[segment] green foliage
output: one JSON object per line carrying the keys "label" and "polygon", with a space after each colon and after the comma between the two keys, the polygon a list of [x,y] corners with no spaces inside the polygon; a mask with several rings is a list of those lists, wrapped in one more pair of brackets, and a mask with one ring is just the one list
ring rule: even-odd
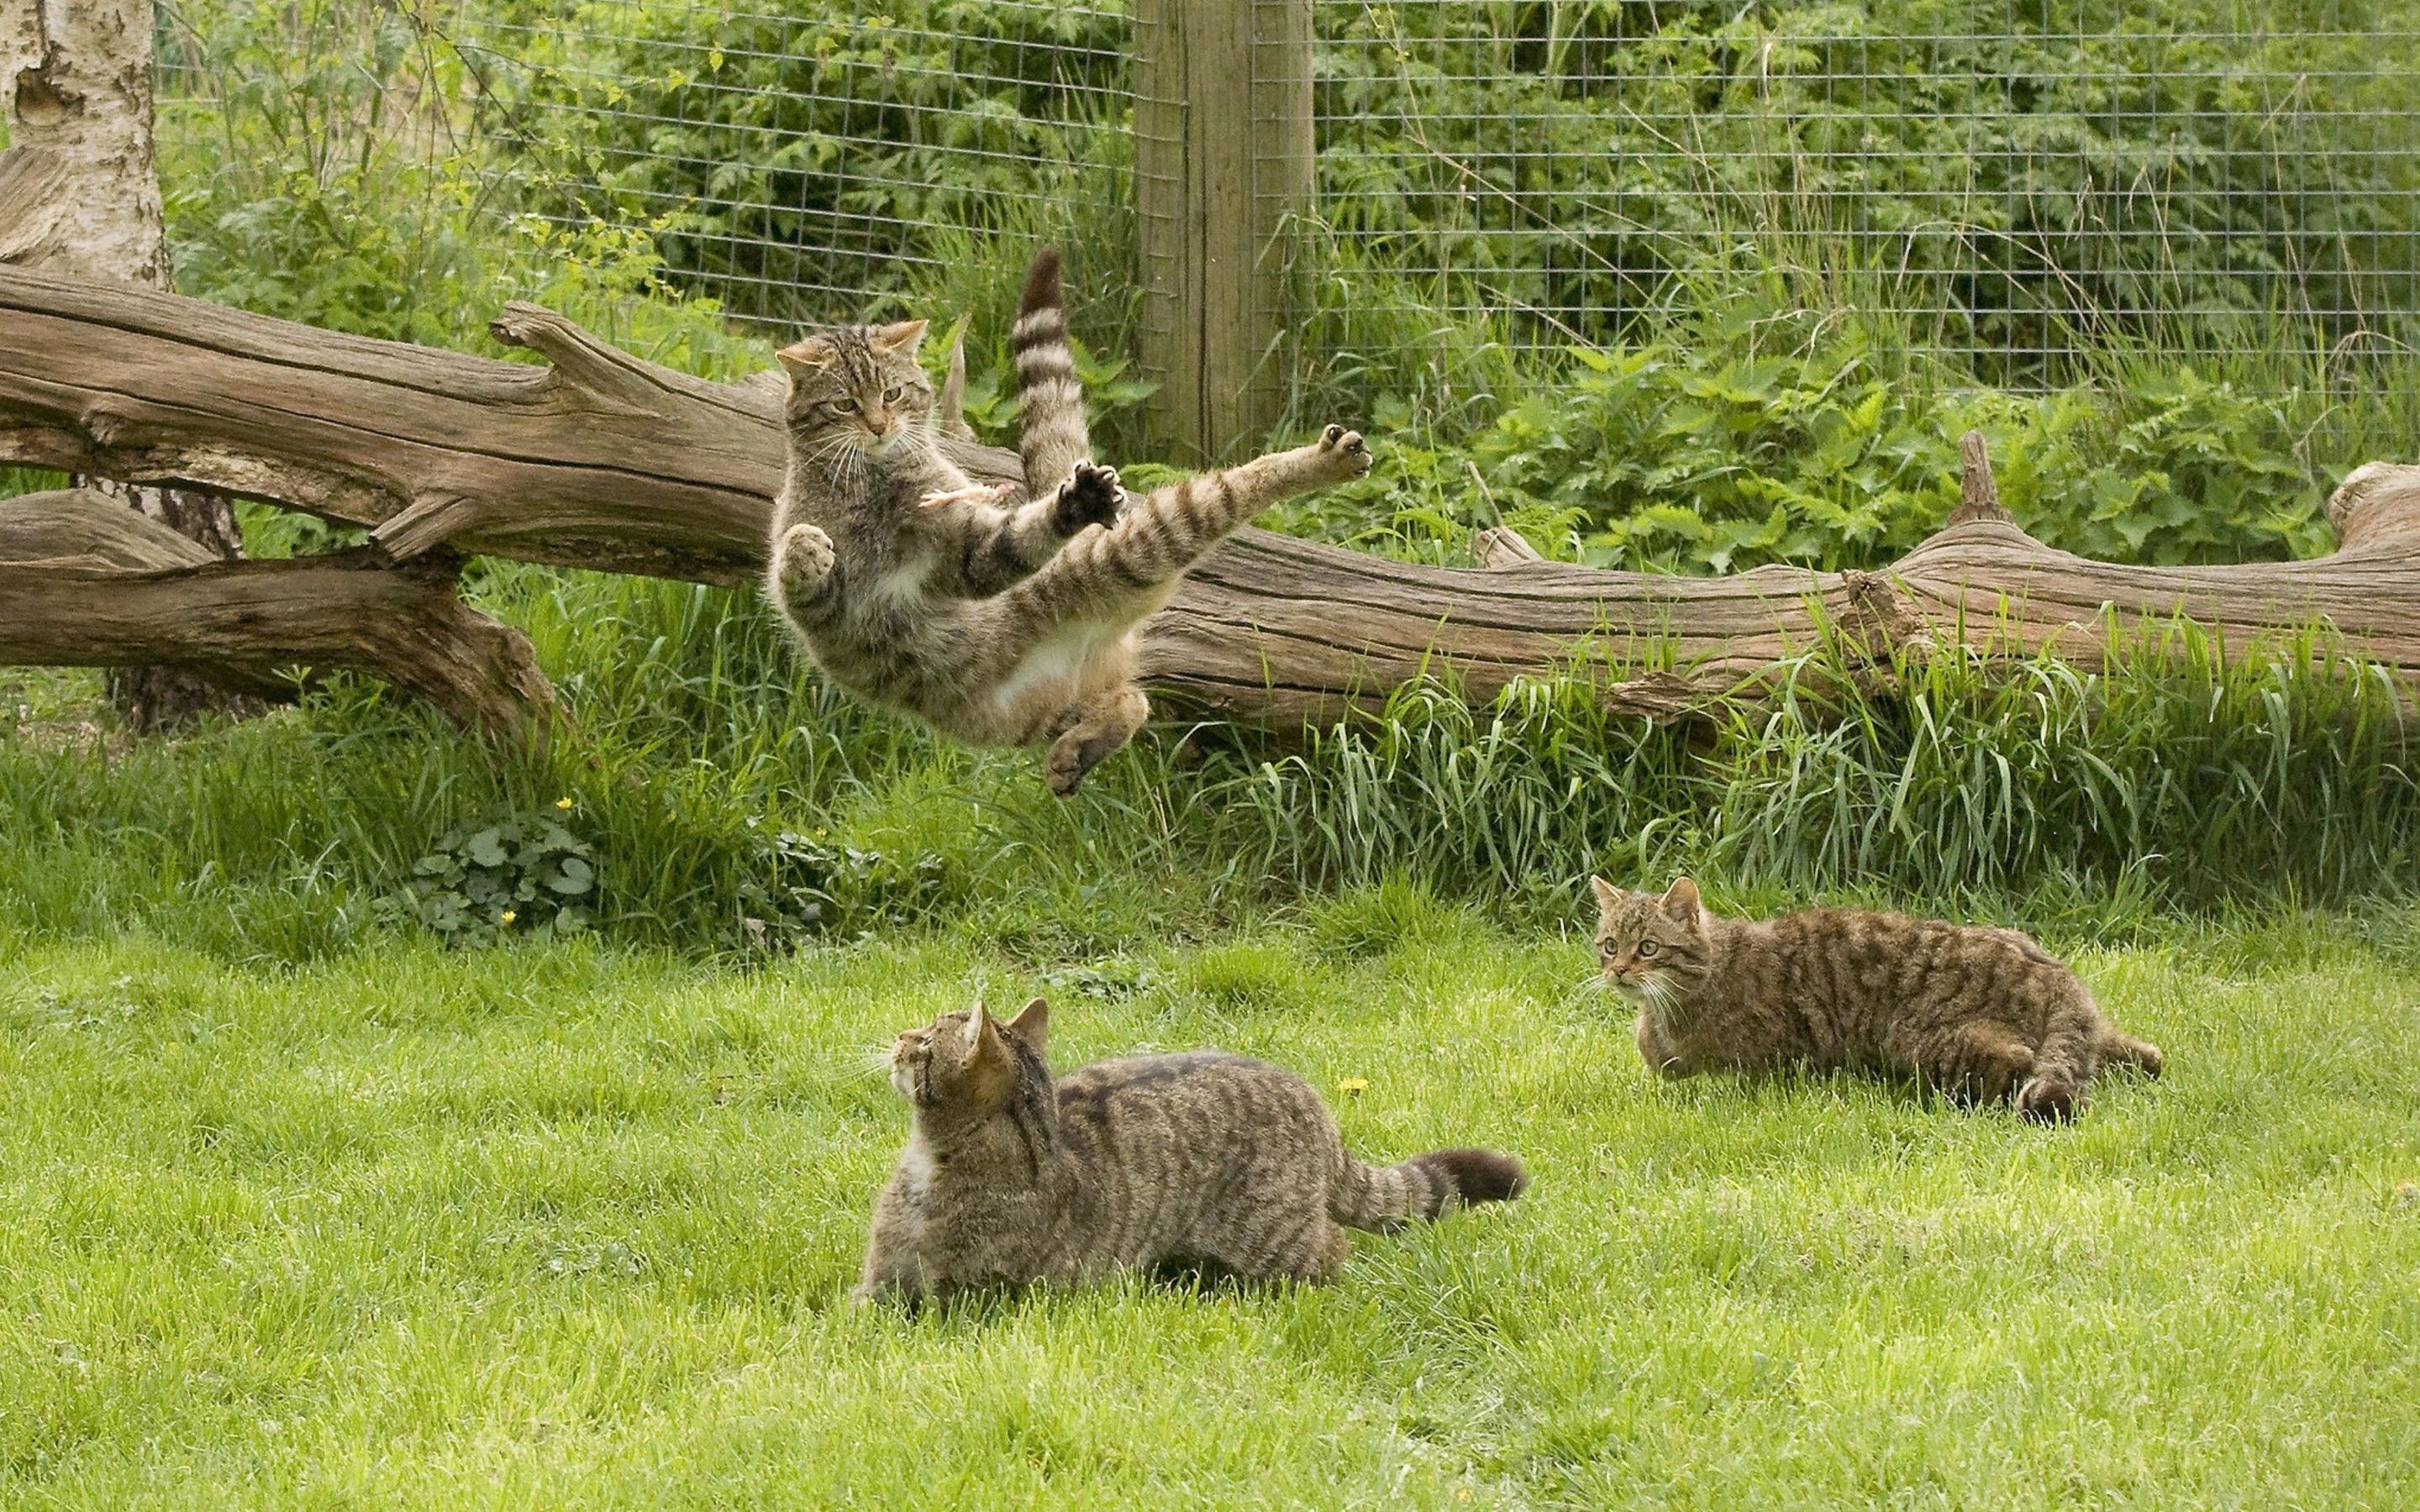
{"label": "green foliage", "polygon": [[1776,562],[1830,568],[1883,566],[1937,530],[1959,499],[1957,437],[1973,427],[1986,434],[2004,501],[2025,530],[2051,545],[2102,560],[2170,564],[2275,560],[2317,554],[2333,546],[2323,499],[2342,471],[2340,455],[2316,446],[2313,433],[2350,412],[2326,394],[2209,375],[2190,364],[2129,362],[2095,383],[2040,395],[1975,389],[1937,363],[1912,359],[1902,333],[1854,316],[1802,315],[1738,300],[1678,323],[1666,338],[1613,349],[1572,348],[1466,438],[1421,425],[1413,395],[1382,392],[1373,416],[1389,436],[1377,474],[1301,506],[1293,526],[1435,561],[1457,562],[1473,529],[1509,523],[1550,557],[1599,565],[1699,573],[1734,572]]}
{"label": "green foliage", "polygon": [[[566,935],[586,930],[595,913],[598,880],[593,849],[548,813],[504,814],[482,825],[451,829],[412,865],[411,881],[384,901],[391,915],[420,923],[449,944],[489,944],[504,934]],[[574,803],[566,797],[556,807],[566,813]]]}
{"label": "green foliage", "polygon": [[1589,4],[1345,4],[1319,6],[1322,214],[1308,252],[1339,285],[1321,310],[1394,300],[1388,272],[1415,269],[1428,308],[1501,312],[1517,340],[1621,342],[1694,300],[1708,276],[1745,287],[1776,267],[1871,282],[1888,307],[1939,313],[1925,341],[1981,354],[1984,379],[2068,382],[2044,356],[2126,330],[2240,342],[2279,314],[2316,324],[2320,350],[2386,309],[2420,246],[2420,156],[2361,138],[2383,120],[2410,131],[2399,76],[2376,66],[2374,39],[2401,35],[2402,10],[2390,0],[2302,0],[2251,22],[2240,0],[2164,0],[2151,15],[2102,0],[1978,8],[1963,0],[1686,0]]}
{"label": "green foliage", "polygon": [[1070,244],[1076,270],[1130,267],[1129,138],[1123,127],[1129,27],[1123,14],[1025,0],[902,0],[872,14],[847,6],[733,11],[645,1],[580,7],[563,26],[541,5],[496,5],[466,18],[462,37],[494,52],[482,115],[531,185],[531,203],[570,219],[651,226],[669,269],[719,293],[737,313],[781,322],[869,317],[894,300],[946,277],[950,238],[975,235],[1047,236]]}
{"label": "green foliage", "polygon": [[651,223],[551,219],[535,211],[478,117],[458,103],[476,91],[481,67],[435,24],[442,8],[340,0],[262,7],[240,0],[187,0],[165,14],[162,39],[161,173],[179,287],[222,302],[347,332],[494,353],[486,324],[508,298],[546,302],[649,358],[724,378],[764,364],[758,347],[727,332],[712,301],[685,297],[663,282]]}
{"label": "green foliage", "polygon": [[758,877],[740,883],[741,924],[755,943],[768,948],[822,935],[851,936],[928,921],[950,897],[951,880],[946,857],[929,851],[907,861],[878,851],[825,843],[824,830],[812,837],[785,829],[770,835],[753,869]]}
{"label": "green foliage", "polygon": [[2342,659],[2321,637],[2290,638],[2232,665],[2189,626],[2113,626],[2128,648],[2102,673],[2084,672],[2049,654],[2015,660],[1950,650],[1899,659],[1877,680],[1828,643],[1790,663],[1777,704],[1736,709],[1699,728],[1659,728],[1605,712],[1593,678],[1517,683],[1481,708],[1434,684],[1403,689],[1378,717],[1328,727],[1282,758],[1216,750],[1198,772],[1218,841],[1242,873],[1314,890],[1379,886],[1399,875],[1453,895],[1500,899],[1522,914],[1560,915],[1591,872],[1649,884],[1689,870],[1787,898],[1869,887],[1957,912],[2016,895],[2052,911],[2079,892],[2197,908],[2274,896],[2335,900],[2420,886],[2409,836],[2420,823],[2420,767],[2395,685],[2376,669]]}
{"label": "green foliage", "polygon": [[[960,752],[818,682],[752,594],[479,563],[468,580],[480,604],[526,630],[580,722],[550,758],[504,761],[383,693],[339,684],[290,716],[128,748],[45,683],[0,752],[8,920],[36,933],[148,927],[225,956],[305,960],[361,943],[438,837],[572,797],[613,881],[592,906],[608,939],[709,953],[806,944],[968,915],[1055,969],[1300,891],[1398,886],[1551,915],[1585,871],[1696,866],[1745,889],[1799,894],[1888,884],[1950,907],[1986,887],[2055,915],[2086,888],[2164,908],[2289,891],[2333,898],[2411,886],[2409,747],[2332,656],[2221,671],[2201,648],[2080,675],[2048,663],[1901,667],[1899,691],[1851,705],[1794,693],[1773,716],[1693,731],[1651,730],[1596,708],[1590,669],[1469,709],[1441,687],[1406,689],[1385,713],[1280,742],[1215,725],[1138,743],[1069,806],[1043,796],[1027,756]],[[2348,386],[2341,369],[2296,363],[2289,311],[2261,328],[2275,356],[2191,358],[2113,328],[2074,384],[2046,394],[2006,393],[1925,353],[1940,333],[1885,316],[1890,294],[1807,227],[1740,220],[1716,259],[1634,257],[1640,320],[1602,345],[1535,352],[1513,276],[1513,246],[1415,182],[1435,156],[1366,154],[1337,133],[1326,161],[1372,174],[1371,215],[1428,215],[1429,242],[1333,235],[1295,268],[1302,339],[1288,426],[1358,413],[1382,435],[1378,472],[1280,513],[1283,528],[1430,561],[1459,562],[1471,529],[1504,520],[1560,558],[1702,573],[1775,562],[1873,567],[1922,538],[1953,501],[1955,436],[1979,425],[2018,520],[2051,544],[2114,560],[2195,563],[2304,555],[2324,545],[2319,501],[2350,458],[2411,451],[2420,380]],[[175,12],[162,154],[187,290],[367,333],[484,347],[484,320],[506,295],[538,296],[658,361],[723,378],[766,363],[695,290],[757,201],[858,214],[830,100],[893,89],[883,169],[933,186],[923,214],[961,216],[884,266],[881,296],[969,333],[973,419],[997,437],[1013,418],[1004,344],[1022,264],[1037,237],[1066,235],[1079,111],[1124,60],[1080,54],[1081,75],[1033,77],[1030,28],[1110,25],[976,0],[877,17],[735,18],[617,3],[555,26],[539,7],[456,12],[337,0],[278,8],[200,0]],[[1684,78],[1723,25],[1777,37],[1788,8],[1482,6],[1510,31],[1502,64],[1556,100],[1554,132],[1614,121],[1584,81],[1619,54]],[[1067,245],[1102,446],[1140,486],[1171,475],[1138,456],[1130,231],[1112,216]],[[962,141],[924,135],[943,34],[962,72],[995,81],[999,118]],[[728,133],[783,120],[782,90],[824,97],[801,158],[763,166]],[[256,549],[323,550],[344,535],[283,513],[247,510]],[[1540,154],[1481,155],[1473,169],[1564,214]],[[1319,8],[1326,27],[1466,24],[1439,8]],[[1456,97],[1421,84],[1441,143],[1509,103]],[[647,178],[704,170],[649,154],[655,134],[734,165],[730,182]],[[1330,72],[1323,89],[1368,88],[1361,122],[1383,129],[1397,84]],[[1693,85],[1713,116],[1752,115],[1735,69]],[[1667,209],[1716,228],[1729,189],[1691,203],[1676,181]],[[515,73],[486,48],[512,25],[536,69]],[[1043,169],[985,162],[994,127]],[[1811,648],[1804,690],[1838,687],[1840,668]],[[1383,49],[1336,49],[1332,65],[1392,69]],[[672,57],[691,38],[686,80],[625,62]],[[1799,61],[1761,86],[1807,99]],[[1050,189],[1017,201],[975,168]],[[1377,940],[1399,924],[1382,916],[1337,932]],[[1472,300],[1465,273],[1518,298]],[[566,198],[592,179],[624,197]]]}

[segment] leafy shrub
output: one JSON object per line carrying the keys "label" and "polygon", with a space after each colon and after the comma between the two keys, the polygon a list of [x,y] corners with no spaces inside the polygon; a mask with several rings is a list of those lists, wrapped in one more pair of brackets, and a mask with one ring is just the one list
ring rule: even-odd
{"label": "leafy shrub", "polygon": [[2420,156],[2348,148],[2346,134],[2406,120],[2402,80],[2368,54],[2403,24],[2393,0],[2301,0],[2249,30],[2238,0],[2171,0],[2130,10],[2112,0],[2064,0],[1978,9],[1964,0],[1587,0],[1578,4],[1322,5],[1312,11],[1320,30],[1321,205],[1336,236],[1318,255],[1349,270],[1322,313],[1384,300],[1393,270],[1419,270],[1429,307],[1502,312],[1522,342],[1637,339],[1640,320],[1697,300],[1705,274],[1744,282],[1783,264],[1860,280],[1894,308],[1940,312],[1927,341],[1984,354],[1986,380],[2067,381],[2043,361],[2074,335],[2184,325],[2225,331],[2286,312],[2320,320],[2327,344],[2397,300],[2378,275],[2409,276],[2420,239]]}
{"label": "leafy shrub", "polygon": [[2051,545],[2104,560],[2157,563],[2239,562],[2309,556],[2332,546],[2323,502],[2342,462],[2314,455],[2312,416],[2331,407],[2325,395],[2254,393],[2185,364],[2140,364],[2103,382],[2033,396],[1971,387],[1863,321],[1817,318],[1741,300],[1679,324],[1666,338],[1610,349],[1573,348],[1469,437],[1424,443],[1408,397],[1382,395],[1377,419],[1413,426],[1411,439],[1392,438],[1373,478],[1312,501],[1289,517],[1293,526],[1434,560],[1455,561],[1476,527],[1510,523],[1549,556],[1608,566],[1722,574],[1778,562],[1832,569],[1883,565],[1936,531],[1959,500],[1957,438],[1971,427],[1986,434],[2004,501],[2023,527]]}
{"label": "leafy shrub", "polygon": [[951,876],[945,858],[929,852],[906,860],[876,851],[827,843],[823,838],[784,830],[771,833],[757,858],[760,877],[740,884],[742,925],[756,945],[767,948],[819,935],[851,936],[885,927],[906,926],[929,917],[950,892]]}
{"label": "leafy shrub", "polygon": [[459,36],[493,59],[483,74],[485,120],[511,150],[537,205],[560,216],[652,226],[669,270],[718,293],[737,313],[785,322],[857,316],[908,289],[920,273],[948,260],[950,237],[976,230],[1072,236],[1078,262],[1122,269],[1132,249],[1122,181],[1132,153],[1122,117],[1130,47],[1125,15],[1024,0],[899,0],[874,12],[840,6],[729,10],[664,3],[611,6],[610,33],[581,23],[607,20],[606,7],[582,8],[566,26],[544,5],[506,3],[473,9]]}
{"label": "leafy shrub", "polygon": [[551,816],[515,813],[480,825],[451,829],[413,865],[411,881],[385,901],[388,917],[418,921],[451,945],[487,944],[507,934],[554,935],[579,933],[590,927],[596,907],[597,875],[592,848]]}

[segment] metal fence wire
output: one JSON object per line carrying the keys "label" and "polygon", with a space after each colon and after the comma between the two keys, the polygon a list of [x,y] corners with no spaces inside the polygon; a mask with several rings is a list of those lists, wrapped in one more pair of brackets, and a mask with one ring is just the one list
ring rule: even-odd
{"label": "metal fence wire", "polygon": [[2281,316],[2308,357],[2409,336],[2420,264],[2420,105],[2407,83],[2420,52],[2420,10],[2400,0],[1919,0],[1710,6],[1643,0],[1569,6],[1401,0],[1397,4],[1319,4],[1317,218],[1357,247],[1357,265],[1417,270],[1438,307],[1466,319],[1510,315],[1515,341],[1606,340],[1643,313],[1719,303],[1776,268],[1814,279],[1844,302],[1904,320],[1915,344],[1999,382],[2047,382],[2086,344],[2121,340],[2191,350],[2275,349]]}
{"label": "metal fence wire", "polygon": [[452,39],[484,79],[490,129],[519,150],[538,208],[569,219],[596,216],[651,224],[674,274],[741,317],[777,323],[845,318],[964,249],[953,239],[970,233],[1048,231],[1125,204],[1129,23],[1121,9],[1034,0],[908,0],[874,16],[854,6],[815,6],[805,15],[738,6],[618,0],[582,4],[468,0]]}
{"label": "metal fence wire", "polygon": [[[2410,346],[2420,284],[2420,6],[2391,0],[1297,0],[1311,8],[1314,183],[1291,220],[1292,297],[1481,327],[1517,349],[1619,341],[1666,317],[1782,285],[1904,326],[1907,344],[1986,382],[2055,384],[2079,352],[2118,343],[2210,356],[2254,351],[2325,363]],[[745,319],[784,324],[848,316],[1001,233],[1133,239],[1134,180],[1138,27],[1117,0],[905,0],[791,14],[683,0],[464,0],[452,37],[482,79],[481,106],[530,185],[524,208],[653,226],[671,275]],[[1350,321],[1320,325],[1322,339],[1355,340]]]}

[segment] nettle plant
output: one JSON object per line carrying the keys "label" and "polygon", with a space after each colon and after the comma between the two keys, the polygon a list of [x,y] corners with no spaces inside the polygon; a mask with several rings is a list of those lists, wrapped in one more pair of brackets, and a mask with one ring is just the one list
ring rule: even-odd
{"label": "nettle plant", "polygon": [[945,858],[929,851],[912,857],[830,843],[819,830],[814,837],[783,829],[765,838],[756,878],[739,886],[743,927],[753,944],[767,949],[820,936],[846,937],[883,927],[904,927],[932,915],[951,895],[952,878]]}
{"label": "nettle plant", "polygon": [[[592,847],[544,812],[512,815],[446,832],[431,852],[418,858],[406,887],[384,902],[388,916],[415,920],[453,945],[489,944],[507,934],[561,935],[582,932],[593,925],[597,876]],[[571,800],[563,799],[556,808],[567,811]]]}

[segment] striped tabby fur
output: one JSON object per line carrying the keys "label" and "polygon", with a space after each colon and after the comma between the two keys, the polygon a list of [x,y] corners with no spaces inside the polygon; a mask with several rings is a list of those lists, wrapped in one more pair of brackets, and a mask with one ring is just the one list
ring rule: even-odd
{"label": "striped tabby fur", "polygon": [[2024,933],[1859,910],[1814,908],[1763,922],[1720,918],[1703,908],[1695,885],[1684,876],[1663,895],[1624,891],[1592,878],[1599,912],[1596,944],[1606,982],[1638,1009],[1636,1039],[1650,1066],[1669,1078],[1717,1069],[1759,1074],[1792,1066],[1878,1070],[1917,1078],[1962,1103],[2011,1101],[2027,1119],[2060,1122],[2072,1117],[2102,1065],[2126,1063],[2156,1077],[2164,1065],[2160,1050],[2112,1025],[2076,975]]}
{"label": "striped tabby fur", "polygon": [[1482,1149],[1445,1149],[1376,1169],[1349,1154],[1321,1097],[1295,1073],[1218,1051],[1142,1057],[1098,1063],[1054,1081],[1046,1062],[1047,1005],[1038,998],[1003,1025],[977,1007],[899,1035],[892,1055],[892,1082],[912,1105],[910,1140],[876,1206],[858,1298],[895,1294],[912,1302],[970,1288],[1094,1278],[1115,1270],[1192,1265],[1250,1280],[1331,1280],[1350,1251],[1344,1227],[1384,1231],[1467,1204],[1512,1198],[1528,1184],[1518,1161]]}
{"label": "striped tabby fur", "polygon": [[1030,272],[1014,342],[1020,381],[1023,463],[1030,501],[1017,506],[973,484],[933,445],[933,430],[954,411],[939,409],[914,354],[924,322],[819,332],[780,354],[790,374],[788,471],[775,519],[768,591],[826,673],[865,698],[915,715],[948,735],[980,747],[1049,743],[1044,776],[1054,793],[1072,795],[1091,766],[1129,741],[1150,710],[1136,678],[1137,626],[1166,601],[1183,573],[1237,527],[1283,499],[1366,473],[1372,458],[1359,435],[1330,424],[1319,441],[1125,501],[1114,471],[1090,463],[1081,392],[1067,346],[1056,254],[1044,251]]}

